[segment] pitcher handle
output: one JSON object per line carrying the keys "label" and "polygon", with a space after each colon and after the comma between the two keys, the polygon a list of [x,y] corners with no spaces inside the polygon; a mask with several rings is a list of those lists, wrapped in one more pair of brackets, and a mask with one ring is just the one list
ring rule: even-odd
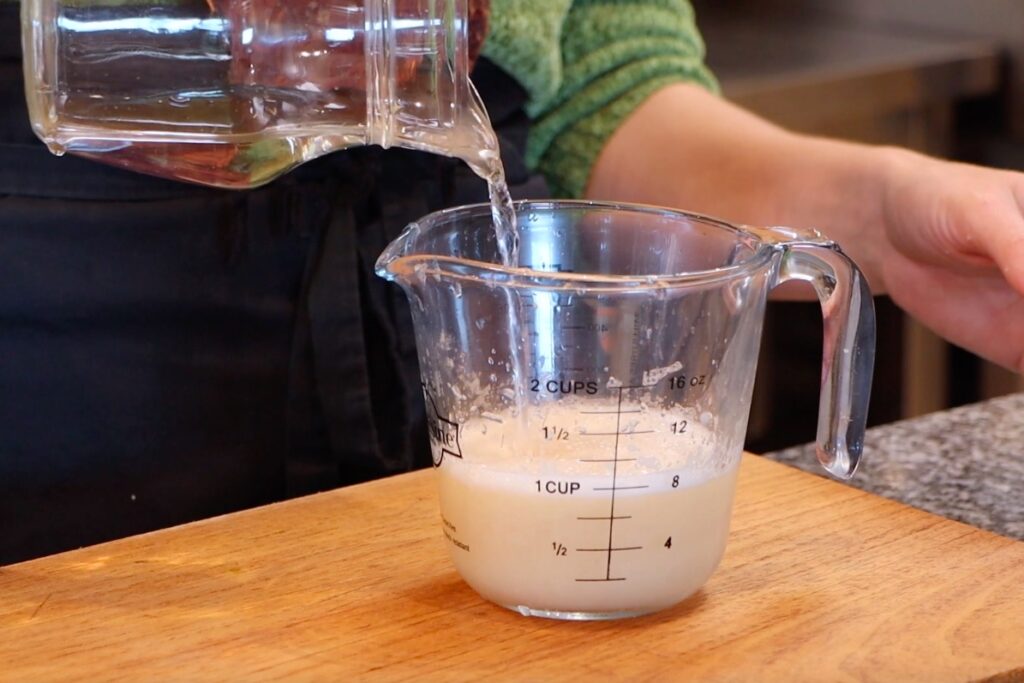
{"label": "pitcher handle", "polygon": [[756,230],[762,238],[769,238],[780,250],[781,256],[774,287],[791,280],[805,281],[811,284],[820,300],[824,323],[824,341],[816,450],[818,460],[830,474],[847,480],[853,476],[862,454],[874,365],[876,326],[873,298],[865,278],[851,259],[843,253],[837,244],[816,232],[805,232],[782,228]]}

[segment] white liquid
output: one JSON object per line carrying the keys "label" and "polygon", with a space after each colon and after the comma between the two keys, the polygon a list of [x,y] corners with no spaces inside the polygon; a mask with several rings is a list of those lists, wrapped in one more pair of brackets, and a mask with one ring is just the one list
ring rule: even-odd
{"label": "white liquid", "polygon": [[[462,459],[447,455],[438,469],[442,518],[452,560],[467,583],[487,599],[523,612],[567,617],[608,616],[650,612],[676,604],[699,589],[716,569],[726,546],[739,454],[709,453],[715,446],[710,432],[696,423],[681,435],[671,433],[672,416],[655,412],[645,415],[589,415],[556,409],[534,419],[526,434],[547,423],[549,437],[516,447],[512,428],[489,420],[474,420],[460,428]],[[617,421],[623,435],[604,437],[602,430],[613,432]],[[675,436],[679,444],[665,442]],[[611,488],[614,482],[614,514]]]}

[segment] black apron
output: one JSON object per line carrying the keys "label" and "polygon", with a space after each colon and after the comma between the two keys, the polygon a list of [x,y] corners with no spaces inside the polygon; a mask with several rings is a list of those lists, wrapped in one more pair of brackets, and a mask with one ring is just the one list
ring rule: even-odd
{"label": "black apron", "polygon": [[[53,158],[30,132],[25,109],[18,42],[17,5],[0,8],[0,564],[155,529],[424,466],[430,463],[413,335],[403,293],[371,272],[376,257],[409,221],[446,206],[486,200],[486,186],[459,161],[406,150],[355,149],[315,161],[263,188],[245,192],[219,191],[136,175],[77,158]],[[524,90],[497,68],[482,60],[473,74],[498,130],[514,196],[544,196],[544,184],[522,164],[527,128]]]}

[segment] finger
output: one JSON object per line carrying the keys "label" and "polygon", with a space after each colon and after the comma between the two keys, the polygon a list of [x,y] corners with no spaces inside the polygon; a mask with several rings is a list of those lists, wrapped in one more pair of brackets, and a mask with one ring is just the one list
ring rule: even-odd
{"label": "finger", "polygon": [[1010,287],[1001,276],[960,275],[940,267],[905,264],[895,276],[895,286],[891,290],[892,299],[912,316],[949,341],[993,362],[1018,372],[1024,372],[1024,296]]}
{"label": "finger", "polygon": [[1024,294],[1024,175],[1016,173],[1005,173],[1008,182],[1006,191],[992,200],[985,202],[973,216],[962,218],[971,222],[964,232],[968,240],[976,240],[986,255],[992,260],[1003,276],[1017,292]]}

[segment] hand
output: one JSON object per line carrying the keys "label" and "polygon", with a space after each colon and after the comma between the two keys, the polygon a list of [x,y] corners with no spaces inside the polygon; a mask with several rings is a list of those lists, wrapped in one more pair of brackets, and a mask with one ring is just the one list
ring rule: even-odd
{"label": "hand", "polygon": [[1019,372],[1024,372],[1024,174],[940,161],[901,150],[879,150],[885,158],[881,198],[882,238],[872,244],[868,251],[886,291],[900,307],[945,338],[981,356]]}
{"label": "hand", "polygon": [[[691,85],[680,84],[659,91],[633,113],[608,141],[592,171],[588,192],[589,198],[676,206],[752,225],[775,225],[819,229],[832,238],[859,264],[876,294],[888,293],[903,309],[945,338],[1001,365],[1024,373],[1024,175],[941,161],[904,150],[874,147],[789,133]],[[807,288],[779,288],[773,295],[810,297]]]}

